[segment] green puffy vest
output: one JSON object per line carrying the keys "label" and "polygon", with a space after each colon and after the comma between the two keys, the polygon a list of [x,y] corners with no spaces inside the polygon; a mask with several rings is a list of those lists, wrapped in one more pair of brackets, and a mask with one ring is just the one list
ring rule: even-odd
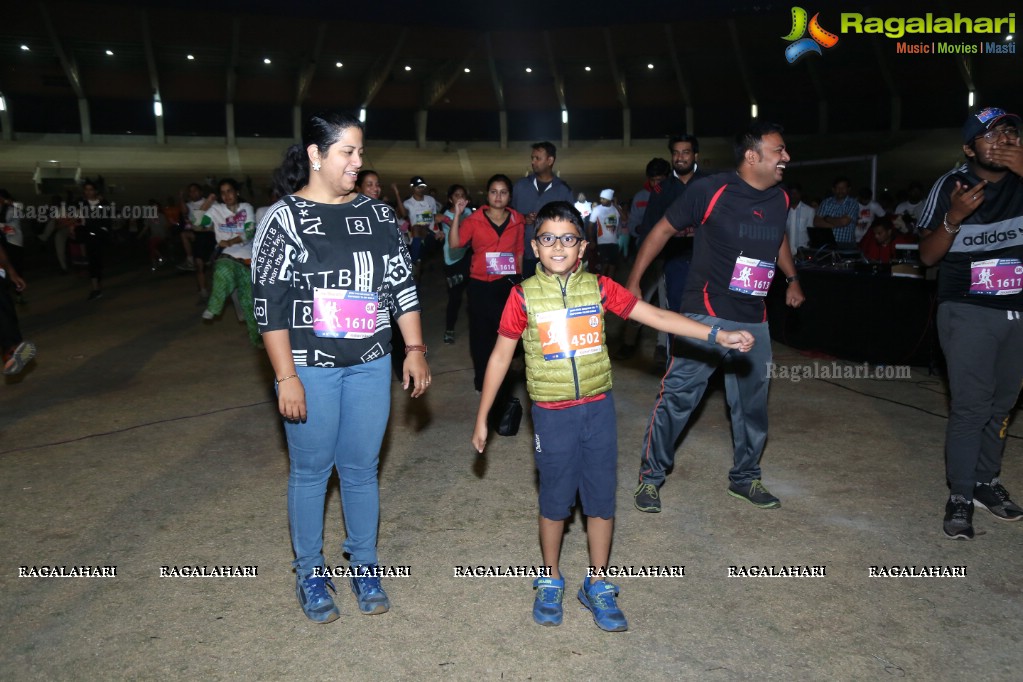
{"label": "green puffy vest", "polygon": [[545,360],[535,316],[544,312],[593,305],[598,306],[602,322],[604,316],[597,276],[578,268],[565,279],[545,273],[540,265],[535,275],[522,283],[528,320],[527,326],[522,338],[525,352],[527,388],[530,398],[535,402],[548,402],[579,399],[598,395],[612,389],[611,365],[606,344],[606,333],[601,325],[601,352],[571,358]]}

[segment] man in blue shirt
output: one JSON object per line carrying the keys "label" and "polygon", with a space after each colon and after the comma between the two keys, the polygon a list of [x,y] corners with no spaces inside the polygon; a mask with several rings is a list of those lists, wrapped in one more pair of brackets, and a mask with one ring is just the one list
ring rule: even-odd
{"label": "man in blue shirt", "polygon": [[855,228],[859,213],[859,205],[855,198],[849,196],[850,182],[847,178],[839,177],[834,182],[832,188],[832,195],[824,199],[818,207],[813,223],[814,227],[828,228],[834,230],[835,243],[855,243]]}
{"label": "man in blue shirt", "polygon": [[[555,145],[547,141],[532,144],[531,163],[532,173],[516,182],[512,191],[511,207],[525,217],[525,227],[524,244],[529,245],[534,236],[534,224],[537,212],[545,205],[554,201],[566,201],[571,204],[575,201],[571,188],[553,173],[553,168],[557,154]],[[522,276],[526,278],[534,274],[537,261],[527,245],[522,261],[523,265]]]}

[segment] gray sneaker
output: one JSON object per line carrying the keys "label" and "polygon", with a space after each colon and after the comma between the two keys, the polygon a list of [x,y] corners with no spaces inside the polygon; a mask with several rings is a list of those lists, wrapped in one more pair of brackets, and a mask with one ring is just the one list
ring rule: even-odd
{"label": "gray sneaker", "polygon": [[739,499],[744,499],[759,508],[769,509],[780,508],[780,500],[769,492],[758,478],[745,484],[740,484],[730,483],[728,490],[728,494]]}
{"label": "gray sneaker", "polygon": [[988,484],[977,484],[974,489],[973,505],[987,510],[998,519],[1009,521],[1017,521],[1023,518],[1023,509],[1011,500],[1008,492],[996,477]]}
{"label": "gray sneaker", "polygon": [[953,539],[973,540],[975,534],[972,522],[974,507],[973,503],[962,495],[955,494],[950,497],[946,505],[943,528],[945,535]]}
{"label": "gray sneaker", "polygon": [[634,503],[636,508],[642,512],[653,513],[657,513],[661,511],[661,504],[657,486],[653,484],[641,482],[634,493]]}

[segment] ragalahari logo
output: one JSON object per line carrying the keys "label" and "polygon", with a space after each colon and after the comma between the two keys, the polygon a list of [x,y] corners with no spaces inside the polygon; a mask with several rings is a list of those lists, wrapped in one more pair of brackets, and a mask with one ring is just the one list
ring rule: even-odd
{"label": "ragalahari logo", "polygon": [[[785,48],[785,56],[790,64],[794,63],[811,52],[822,55],[821,47],[828,48],[834,47],[839,40],[838,36],[821,27],[818,20],[819,13],[815,14],[807,23],[807,11],[800,7],[792,7],[792,27],[790,33],[782,38],[792,43]],[[808,30],[810,37],[803,37]]]}

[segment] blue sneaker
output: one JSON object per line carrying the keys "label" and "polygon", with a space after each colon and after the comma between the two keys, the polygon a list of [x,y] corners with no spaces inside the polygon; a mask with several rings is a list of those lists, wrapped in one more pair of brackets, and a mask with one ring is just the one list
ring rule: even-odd
{"label": "blue sneaker", "polygon": [[390,607],[389,600],[381,585],[379,577],[372,575],[377,567],[374,563],[361,566],[352,566],[353,571],[365,574],[350,578],[351,588],[356,597],[360,611],[366,615],[375,615],[387,612]]}
{"label": "blue sneaker", "polygon": [[315,623],[328,623],[340,618],[340,612],[326,588],[337,591],[330,578],[297,575],[296,590],[299,603],[307,617]]}
{"label": "blue sneaker", "polygon": [[533,586],[536,590],[536,595],[533,607],[533,618],[536,623],[546,626],[557,626],[562,623],[563,615],[562,603],[565,583],[563,578],[540,577],[533,581]]}
{"label": "blue sneaker", "polygon": [[615,600],[619,588],[615,585],[605,581],[599,581],[592,583],[586,578],[578,593],[578,598],[583,605],[591,611],[596,624],[600,629],[610,632],[624,631],[628,629],[627,621],[623,613],[618,607]]}

